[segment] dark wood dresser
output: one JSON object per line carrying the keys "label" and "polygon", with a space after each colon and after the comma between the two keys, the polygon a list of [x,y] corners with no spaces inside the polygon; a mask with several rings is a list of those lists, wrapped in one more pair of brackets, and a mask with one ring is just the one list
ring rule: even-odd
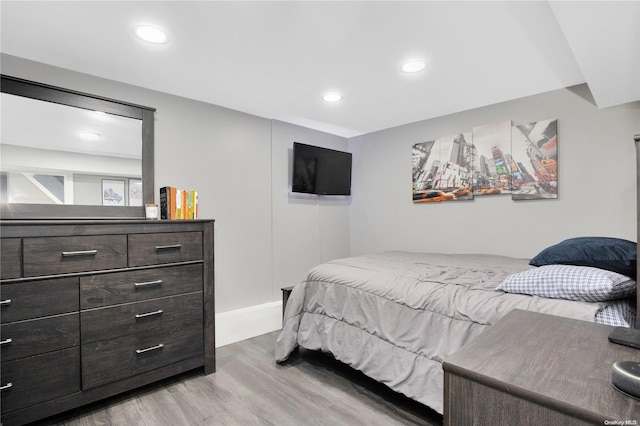
{"label": "dark wood dresser", "polygon": [[1,410],[3,426],[17,425],[33,421],[189,370],[202,367],[205,374],[215,372],[214,278],[214,222],[206,220],[180,221],[150,220],[35,220],[31,221],[5,221],[0,224],[1,248],[0,292]]}
{"label": "dark wood dresser", "polygon": [[612,365],[618,361],[640,361],[640,350],[608,342],[608,335],[614,327],[520,310],[514,310],[456,353],[446,358],[443,363],[445,384],[444,425],[584,425],[588,424],[611,425],[640,425],[640,401],[624,395],[613,388],[610,380]]}

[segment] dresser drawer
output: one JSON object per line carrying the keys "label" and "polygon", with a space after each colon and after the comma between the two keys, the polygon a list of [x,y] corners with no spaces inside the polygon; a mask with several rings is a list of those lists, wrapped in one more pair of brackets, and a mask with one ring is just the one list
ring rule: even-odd
{"label": "dresser drawer", "polygon": [[60,315],[33,320],[20,321],[0,326],[0,344],[1,358],[3,362],[23,357],[40,354],[79,345],[80,341],[79,313]]}
{"label": "dresser drawer", "polygon": [[80,347],[75,347],[63,350],[1,363],[2,375],[1,384],[4,389],[0,392],[2,414],[80,391]]}
{"label": "dresser drawer", "polygon": [[169,330],[145,332],[109,340],[82,345],[82,377],[83,389],[91,388],[193,357],[203,355],[203,340],[202,317],[198,321],[181,323]]}
{"label": "dresser drawer", "polygon": [[133,234],[129,236],[129,266],[140,266],[198,260],[202,260],[202,234],[199,232],[182,232],[180,233]]}
{"label": "dresser drawer", "polygon": [[21,276],[22,254],[22,239],[17,238],[0,239],[0,279],[7,279],[18,278]]}
{"label": "dresser drawer", "polygon": [[202,291],[203,287],[202,264],[187,265],[166,267],[81,277],[80,282],[81,292],[80,296],[82,309],[86,309],[137,301],[198,291]]}
{"label": "dresser drawer", "polygon": [[24,273],[25,277],[90,271],[108,269],[123,268],[127,267],[127,235],[101,235],[99,236],[84,236],[29,238],[23,239],[24,257]]}
{"label": "dresser drawer", "polygon": [[161,334],[179,327],[192,326],[189,324],[202,324],[203,310],[202,292],[156,299],[148,301],[133,303],[104,308],[100,308],[81,312],[83,344],[144,332]]}
{"label": "dresser drawer", "polygon": [[79,278],[70,277],[46,280],[6,284],[0,286],[1,297],[0,308],[0,322],[5,323],[77,311],[79,310]]}

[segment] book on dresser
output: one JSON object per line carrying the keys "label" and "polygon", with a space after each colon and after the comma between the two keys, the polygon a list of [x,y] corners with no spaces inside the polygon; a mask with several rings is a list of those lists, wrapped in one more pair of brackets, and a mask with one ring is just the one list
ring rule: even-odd
{"label": "book on dresser", "polygon": [[184,219],[199,219],[199,199],[198,192],[194,190],[184,190],[168,186],[160,187],[160,219],[169,219],[173,220]]}
{"label": "book on dresser", "polygon": [[215,371],[214,255],[213,248],[214,221],[210,220],[153,221],[138,220],[56,220],[4,221],[0,223],[1,349],[1,423],[5,426],[25,424],[193,369],[201,369],[205,375]]}

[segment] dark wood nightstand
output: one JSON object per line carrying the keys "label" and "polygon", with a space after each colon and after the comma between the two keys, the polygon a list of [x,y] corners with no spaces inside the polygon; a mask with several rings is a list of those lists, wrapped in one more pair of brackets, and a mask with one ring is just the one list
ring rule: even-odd
{"label": "dark wood nightstand", "polygon": [[284,326],[284,315],[287,302],[291,292],[294,286],[287,286],[289,287],[285,287],[281,288],[282,292],[282,306],[283,324]]}
{"label": "dark wood nightstand", "polygon": [[640,402],[615,390],[611,384],[611,370],[614,362],[626,360],[640,362],[640,350],[610,343],[607,337],[614,327],[520,310],[514,310],[462,349],[444,360],[444,425],[473,425],[610,424],[640,425]]}

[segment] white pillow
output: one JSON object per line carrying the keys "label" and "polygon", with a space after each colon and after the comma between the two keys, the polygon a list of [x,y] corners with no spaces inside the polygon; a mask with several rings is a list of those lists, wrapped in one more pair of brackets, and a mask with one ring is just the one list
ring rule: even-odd
{"label": "white pillow", "polygon": [[627,276],[611,271],[592,267],[569,265],[545,265],[508,276],[496,289],[511,293],[534,295],[543,297],[592,302],[614,300],[628,297],[636,293],[636,282]]}

